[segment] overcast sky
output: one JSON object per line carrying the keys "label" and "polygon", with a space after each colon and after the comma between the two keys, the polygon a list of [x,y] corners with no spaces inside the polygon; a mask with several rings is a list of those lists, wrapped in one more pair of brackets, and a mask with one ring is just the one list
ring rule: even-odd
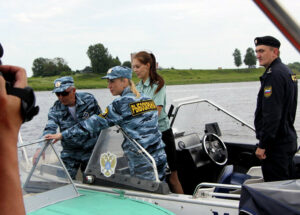
{"label": "overcast sky", "polygon": [[[235,48],[239,49],[244,57],[247,47],[254,47],[253,41],[256,36],[273,35],[281,41],[281,58],[286,63],[299,62],[299,53],[251,0],[153,0],[149,1],[137,0],[28,0],[0,0],[0,40],[6,52],[2,60],[5,64],[19,65],[26,68],[28,76],[32,75],[31,67],[34,59],[41,57],[46,58],[62,57],[67,61],[72,70],[82,69],[91,64],[86,53],[89,46],[100,42],[107,48],[113,57],[118,56],[122,62],[130,59],[130,53],[142,50],[152,51],[156,56],[161,67],[172,67],[180,69],[214,69],[219,67],[228,68],[235,68],[232,54]],[[282,0],[284,6],[299,24],[300,18],[300,0]]]}

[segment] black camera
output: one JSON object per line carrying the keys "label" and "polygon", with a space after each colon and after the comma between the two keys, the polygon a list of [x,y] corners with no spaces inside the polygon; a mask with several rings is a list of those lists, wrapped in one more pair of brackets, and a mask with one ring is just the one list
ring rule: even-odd
{"label": "black camera", "polygon": [[[31,120],[34,116],[38,114],[39,110],[39,106],[35,106],[36,101],[35,99],[35,95],[33,89],[30,87],[21,88],[17,88],[13,87],[15,80],[15,75],[10,73],[5,73],[3,74],[0,70],[0,75],[3,76],[6,82],[6,86],[7,94],[13,95],[18,97],[21,98],[21,113],[23,118],[23,122],[26,122]],[[1,59],[3,55],[4,51],[2,46],[0,42],[0,65],[2,65],[2,63]]]}

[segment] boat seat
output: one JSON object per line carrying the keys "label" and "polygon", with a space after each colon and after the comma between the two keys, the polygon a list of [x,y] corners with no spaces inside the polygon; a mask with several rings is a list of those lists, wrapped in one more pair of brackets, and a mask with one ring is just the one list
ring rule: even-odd
{"label": "boat seat", "polygon": [[242,185],[245,181],[251,178],[251,176],[247,174],[242,173],[238,173],[236,172],[232,174],[231,177],[230,184],[238,185]]}
{"label": "boat seat", "polygon": [[[218,181],[217,179],[217,183],[224,184],[230,184],[232,173],[233,175],[233,165],[225,165],[220,175]],[[228,193],[229,191],[228,189],[224,188],[222,188],[216,187],[214,191],[215,192],[224,193]]]}
{"label": "boat seat", "polygon": [[[234,167],[232,166],[234,165],[225,165],[221,173],[217,182],[217,183],[226,184],[240,185],[244,184],[244,182],[251,179],[252,177],[248,174],[233,172]],[[230,190],[225,188],[216,188],[214,192],[226,193],[230,192]],[[256,179],[259,177],[254,177]]]}
{"label": "boat seat", "polygon": [[224,166],[224,167],[221,173],[217,182],[218,183],[225,184],[229,184],[231,180],[231,177],[233,173],[233,165],[228,165]]}

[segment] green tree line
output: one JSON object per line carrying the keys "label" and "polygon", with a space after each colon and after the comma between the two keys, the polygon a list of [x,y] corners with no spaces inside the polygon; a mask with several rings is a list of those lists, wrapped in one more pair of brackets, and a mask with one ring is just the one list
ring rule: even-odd
{"label": "green tree line", "polygon": [[[257,61],[254,49],[250,47],[248,49],[247,47],[246,53],[244,57],[244,61],[243,61],[245,65],[246,65],[250,68],[255,67],[256,65],[256,61]],[[234,61],[235,65],[239,68],[242,64],[242,59],[240,50],[236,48],[233,53]]]}
{"label": "green tree line", "polygon": [[[52,59],[44,58],[40,57],[34,60],[32,68],[33,73],[33,77],[61,76],[68,75],[72,75],[76,73],[86,73],[105,74],[109,68],[114,66],[121,65],[131,67],[131,61],[124,61],[122,64],[118,56],[114,57],[110,54],[107,48],[101,43],[97,43],[89,46],[86,53],[90,60],[90,65],[81,70],[72,71],[67,62],[63,58],[59,57]],[[246,65],[250,68],[256,67],[256,57],[255,52],[250,46],[246,51],[243,62]],[[240,50],[236,48],[233,53],[234,61],[235,65],[239,68],[242,64],[242,56]],[[300,62],[289,63],[288,66],[293,70],[300,71]]]}
{"label": "green tree line", "polygon": [[94,45],[90,45],[86,53],[90,60],[90,65],[81,70],[72,71],[68,64],[64,59],[59,57],[52,59],[44,58],[40,57],[34,60],[32,68],[33,73],[33,77],[43,77],[59,75],[71,75],[75,73],[90,73],[105,74],[110,67],[121,65],[131,67],[131,61],[126,61],[122,64],[117,55],[114,59],[107,49],[103,44],[99,43]]}

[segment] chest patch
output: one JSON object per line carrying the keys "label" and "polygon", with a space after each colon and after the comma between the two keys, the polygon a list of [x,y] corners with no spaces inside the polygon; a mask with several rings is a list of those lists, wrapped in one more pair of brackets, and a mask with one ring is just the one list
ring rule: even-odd
{"label": "chest patch", "polygon": [[291,75],[291,79],[295,82],[297,82],[297,78],[296,75]]}
{"label": "chest patch", "polygon": [[83,115],[83,119],[88,119],[89,117],[89,113],[88,112],[84,112]]}
{"label": "chest patch", "polygon": [[107,107],[106,106],[105,112],[98,115],[101,117],[104,118],[108,117],[107,116],[109,111]]}
{"label": "chest patch", "polygon": [[268,98],[269,97],[271,96],[272,92],[272,86],[266,86],[264,89],[264,97]]}
{"label": "chest patch", "polygon": [[147,101],[143,101],[131,103],[129,105],[132,115],[133,116],[134,116],[150,111],[157,110],[157,108],[153,100],[145,100]]}

